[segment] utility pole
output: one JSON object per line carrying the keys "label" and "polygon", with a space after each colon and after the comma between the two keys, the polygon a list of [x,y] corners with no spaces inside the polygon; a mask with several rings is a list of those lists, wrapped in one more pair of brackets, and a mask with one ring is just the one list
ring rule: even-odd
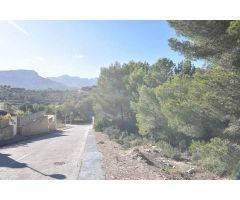
{"label": "utility pole", "polygon": [[55,127],[57,130],[57,108],[60,106],[56,105],[55,105]]}
{"label": "utility pole", "polygon": [[57,130],[57,109],[55,105],[55,127]]}
{"label": "utility pole", "polygon": [[70,112],[70,125],[72,121],[71,115],[72,117],[73,112]]}

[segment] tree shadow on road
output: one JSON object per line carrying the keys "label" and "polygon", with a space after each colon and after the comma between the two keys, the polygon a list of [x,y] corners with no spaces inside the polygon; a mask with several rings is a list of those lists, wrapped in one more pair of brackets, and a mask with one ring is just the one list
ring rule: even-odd
{"label": "tree shadow on road", "polygon": [[35,172],[44,176],[53,178],[54,179],[66,179],[66,176],[62,174],[46,174],[30,166],[25,163],[22,163],[15,160],[10,157],[12,155],[8,154],[4,154],[0,153],[0,169],[1,167],[10,168],[14,168],[12,169],[21,168],[26,168],[30,169]]}

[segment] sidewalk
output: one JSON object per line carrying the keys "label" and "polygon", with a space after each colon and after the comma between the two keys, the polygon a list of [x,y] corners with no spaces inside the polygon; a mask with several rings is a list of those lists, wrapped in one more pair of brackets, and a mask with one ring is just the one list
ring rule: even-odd
{"label": "sidewalk", "polygon": [[102,160],[102,154],[98,151],[96,143],[95,136],[92,129],[90,129],[86,143],[83,155],[82,166],[81,166],[79,179],[82,180],[105,180],[105,172],[102,168],[101,162]]}

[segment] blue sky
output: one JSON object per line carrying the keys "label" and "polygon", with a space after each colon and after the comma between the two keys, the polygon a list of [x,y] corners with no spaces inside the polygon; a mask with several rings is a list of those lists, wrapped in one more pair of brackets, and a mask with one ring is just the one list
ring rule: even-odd
{"label": "blue sky", "polygon": [[176,62],[182,61],[183,57],[179,53],[172,51],[168,45],[168,39],[171,37],[176,37],[175,31],[169,27],[166,21],[0,21],[0,70],[21,69],[31,69],[36,71],[41,75],[45,77],[50,76],[57,76],[65,74],[83,77],[98,77],[101,67],[106,67],[118,60],[121,63],[132,60],[139,61],[146,61],[152,64],[162,57],[167,57]]}

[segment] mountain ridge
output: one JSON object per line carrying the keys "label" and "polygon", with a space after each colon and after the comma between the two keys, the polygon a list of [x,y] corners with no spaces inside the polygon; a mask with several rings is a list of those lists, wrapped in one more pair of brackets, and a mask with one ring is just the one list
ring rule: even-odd
{"label": "mountain ridge", "polygon": [[[17,70],[0,70],[0,85],[8,85],[12,87],[22,88],[36,90],[52,89],[59,90],[64,90],[69,89],[78,88],[86,86],[91,86],[95,84],[93,83],[96,83],[97,78],[89,79],[85,78],[81,79],[80,77],[72,77],[68,75],[59,76],[62,77],[64,81],[65,80],[67,76],[67,81],[65,85],[63,81],[56,81],[51,79],[55,79],[58,80],[58,77],[45,78],[39,75],[36,71],[32,70],[19,69]],[[75,85],[78,85],[75,87],[70,86],[74,84],[74,80],[76,82]],[[83,84],[78,84],[82,82],[79,80],[82,80]]]}
{"label": "mountain ridge", "polygon": [[89,86],[93,86],[97,84],[97,78],[83,78],[76,76],[65,75],[67,74],[56,77],[46,77],[51,80],[65,85],[69,87],[75,88]]}

